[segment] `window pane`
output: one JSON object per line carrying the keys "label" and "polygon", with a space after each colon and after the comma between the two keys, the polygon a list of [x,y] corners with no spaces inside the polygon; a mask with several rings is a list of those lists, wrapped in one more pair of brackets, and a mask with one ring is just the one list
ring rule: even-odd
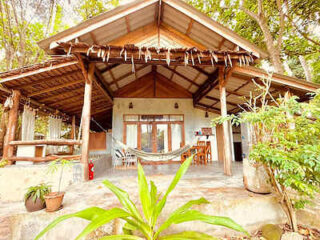
{"label": "window pane", "polygon": [[152,124],[142,124],[141,127],[141,149],[146,152],[152,152]]}
{"label": "window pane", "polygon": [[141,115],[141,121],[154,121],[154,116],[152,115]]}
{"label": "window pane", "polygon": [[138,121],[139,117],[138,119],[138,115],[125,115],[124,117],[124,121]]}
{"label": "window pane", "polygon": [[169,121],[169,115],[156,115],[155,117],[155,121]]}
{"label": "window pane", "polygon": [[157,152],[160,153],[168,152],[168,125],[166,124],[157,124]]}
{"label": "window pane", "polygon": [[135,124],[128,124],[126,130],[126,134],[127,140],[126,138],[127,146],[128,146],[132,148],[137,148],[137,125]]}
{"label": "window pane", "polygon": [[182,126],[179,124],[171,124],[172,140],[172,150],[175,150],[180,148],[181,147],[182,139]]}
{"label": "window pane", "polygon": [[183,115],[170,115],[170,121],[183,121]]}

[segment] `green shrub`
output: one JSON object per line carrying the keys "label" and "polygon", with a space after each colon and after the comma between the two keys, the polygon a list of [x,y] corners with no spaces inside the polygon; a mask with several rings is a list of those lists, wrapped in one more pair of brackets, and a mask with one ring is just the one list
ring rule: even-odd
{"label": "green shrub", "polygon": [[51,186],[43,183],[36,186],[32,186],[28,188],[27,192],[25,193],[24,198],[25,201],[30,198],[34,201],[32,202],[36,202],[37,199],[42,199],[40,200],[44,201],[44,196],[50,193],[51,191]]}

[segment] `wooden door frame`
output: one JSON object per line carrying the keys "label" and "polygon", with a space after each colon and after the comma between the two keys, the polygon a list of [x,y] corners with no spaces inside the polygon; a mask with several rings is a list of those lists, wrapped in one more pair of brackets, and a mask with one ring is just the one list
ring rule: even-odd
{"label": "wooden door frame", "polygon": [[[184,118],[184,114],[123,114],[123,143],[127,145],[127,125],[137,125],[137,146],[138,150],[141,150],[142,146],[141,145],[141,125],[144,124],[152,124],[152,152],[157,152],[156,125],[159,124],[166,124],[168,128],[168,151],[172,151],[172,132],[171,125],[173,124],[177,124],[181,125],[182,137],[181,135],[182,141],[182,146],[186,145],[185,144],[185,135]],[[140,116],[142,115],[157,116],[168,115],[169,117],[169,121],[140,121]],[[125,121],[125,116],[138,116],[138,121]],[[170,116],[182,116],[183,121],[170,121]]]}

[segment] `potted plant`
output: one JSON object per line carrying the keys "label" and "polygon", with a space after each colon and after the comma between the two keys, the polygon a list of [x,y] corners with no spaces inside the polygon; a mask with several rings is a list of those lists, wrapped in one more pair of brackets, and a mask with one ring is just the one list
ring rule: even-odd
{"label": "potted plant", "polygon": [[49,173],[53,174],[57,172],[60,168],[59,180],[58,187],[58,191],[56,192],[51,192],[45,195],[44,197],[46,205],[46,210],[49,212],[53,212],[58,210],[62,208],[62,204],[65,193],[60,191],[64,168],[73,165],[70,161],[62,159],[59,159],[54,161],[49,164],[49,170],[48,168]]}
{"label": "potted plant", "polygon": [[45,203],[44,196],[50,193],[51,191],[51,186],[43,183],[36,186],[30,186],[24,196],[25,206],[28,212],[32,212],[40,210],[46,207]]}

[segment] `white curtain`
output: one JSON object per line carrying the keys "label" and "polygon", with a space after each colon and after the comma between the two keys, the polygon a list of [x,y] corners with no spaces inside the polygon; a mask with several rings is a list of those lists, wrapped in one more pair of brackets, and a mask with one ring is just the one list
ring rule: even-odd
{"label": "white curtain", "polygon": [[172,150],[176,150],[180,148],[181,147],[180,145],[182,141],[182,128],[180,124],[171,124],[172,138]]}
{"label": "white curtain", "polygon": [[[50,116],[48,122],[48,138],[49,140],[60,139],[61,137],[62,119],[58,118],[59,117]],[[58,146],[48,146],[48,153],[51,154],[57,153],[59,148]]]}
{"label": "white curtain", "polygon": [[126,126],[127,128],[126,132],[127,131],[126,135],[127,139],[126,138],[127,146],[128,146],[132,148],[137,148],[137,125],[133,124],[129,124]]}
{"label": "white curtain", "polygon": [[30,107],[25,105],[24,108],[24,110],[22,116],[22,141],[34,140],[35,121],[35,110]]}

